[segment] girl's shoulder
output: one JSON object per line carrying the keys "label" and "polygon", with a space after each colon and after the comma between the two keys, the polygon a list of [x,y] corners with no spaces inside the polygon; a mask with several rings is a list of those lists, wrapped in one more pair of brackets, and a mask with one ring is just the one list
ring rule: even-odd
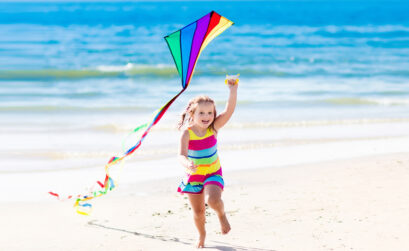
{"label": "girl's shoulder", "polygon": [[190,133],[188,128],[184,128],[186,129],[181,130],[181,139],[184,140],[190,140]]}

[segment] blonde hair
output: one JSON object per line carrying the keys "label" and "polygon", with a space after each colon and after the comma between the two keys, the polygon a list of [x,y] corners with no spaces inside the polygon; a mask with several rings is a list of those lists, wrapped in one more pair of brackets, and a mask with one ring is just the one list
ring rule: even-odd
{"label": "blonde hair", "polygon": [[178,128],[179,130],[187,123],[188,123],[192,122],[194,113],[195,112],[198,105],[204,103],[209,103],[213,104],[214,110],[213,112],[214,116],[213,121],[209,126],[212,130],[216,131],[214,127],[214,124],[216,116],[216,108],[214,100],[207,96],[203,95],[194,98],[190,100],[186,108],[182,114],[181,113],[181,118],[178,124]]}

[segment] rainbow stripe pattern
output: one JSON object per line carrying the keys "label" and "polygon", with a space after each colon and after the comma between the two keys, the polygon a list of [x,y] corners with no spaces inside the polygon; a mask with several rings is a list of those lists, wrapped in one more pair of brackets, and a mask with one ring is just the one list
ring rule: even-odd
{"label": "rainbow stripe pattern", "polygon": [[188,159],[198,166],[196,172],[192,173],[187,173],[187,176],[182,181],[178,188],[178,192],[183,193],[201,193],[204,187],[209,184],[217,185],[223,189],[224,183],[222,176],[222,171],[217,150],[217,140],[212,130],[209,128],[203,137],[198,136],[189,128],[189,134]]}
{"label": "rainbow stripe pattern", "polygon": [[198,20],[171,34],[165,37],[167,43],[171,53],[182,82],[182,90],[158,110],[154,112],[150,120],[146,123],[135,128],[131,133],[138,133],[138,139],[135,145],[128,149],[119,157],[115,156],[111,158],[105,166],[105,177],[103,182],[97,181],[97,189],[93,189],[85,194],[80,194],[75,196],[71,195],[63,198],[57,193],[49,192],[49,194],[56,197],[61,200],[76,198],[74,206],[78,214],[89,215],[92,209],[92,205],[88,201],[106,194],[116,186],[116,183],[109,173],[109,169],[114,165],[120,163],[138,149],[152,127],[158,123],[171,105],[187,88],[193,75],[196,64],[199,57],[204,48],[216,37],[232,25],[233,22],[212,11]]}
{"label": "rainbow stripe pattern", "polygon": [[171,34],[165,37],[167,43],[172,55],[182,82],[182,87],[186,88],[189,84],[195,68],[198,59],[201,53],[208,44],[216,37],[232,25],[233,22],[221,16],[217,12],[212,11],[198,20]]}

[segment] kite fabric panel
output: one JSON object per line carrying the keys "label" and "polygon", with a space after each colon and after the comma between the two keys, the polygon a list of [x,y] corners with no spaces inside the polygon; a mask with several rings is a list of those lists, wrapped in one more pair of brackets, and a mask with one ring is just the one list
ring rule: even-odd
{"label": "kite fabric panel", "polygon": [[[120,157],[113,156],[105,166],[105,177],[104,182],[97,181],[98,189],[93,189],[87,193],[74,196],[67,196],[66,199],[76,198],[74,206],[78,214],[89,215],[92,209],[92,205],[86,202],[105,194],[115,188],[116,183],[109,174],[109,169],[114,165],[119,163],[138,149],[144,139],[154,125],[158,123],[167,110],[176,99],[185,91],[189,84],[193,74],[198,58],[205,47],[216,37],[232,25],[233,22],[221,16],[217,13],[213,11],[198,20],[171,34],[165,37],[167,43],[176,66],[178,73],[181,78],[182,90],[158,110],[154,112],[150,120],[146,123],[135,128],[131,133],[138,133],[139,135],[136,144],[123,153]],[[58,193],[48,192],[53,196],[57,197],[58,199],[63,200]]]}

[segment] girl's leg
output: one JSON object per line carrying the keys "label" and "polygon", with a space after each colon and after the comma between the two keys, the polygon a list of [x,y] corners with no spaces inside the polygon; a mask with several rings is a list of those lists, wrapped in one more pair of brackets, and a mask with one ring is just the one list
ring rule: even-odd
{"label": "girl's leg", "polygon": [[224,204],[221,198],[222,190],[219,186],[210,184],[205,186],[205,194],[207,197],[207,203],[211,208],[215,210],[218,216],[221,226],[222,235],[223,234],[227,234],[230,230],[231,228],[226,216],[224,209]]}
{"label": "girl's leg", "polygon": [[197,244],[197,248],[203,248],[204,246],[205,239],[206,235],[205,226],[205,210],[204,193],[200,193],[202,194],[188,194],[188,197],[192,208],[194,219],[195,224],[197,229],[199,233],[199,239]]}

